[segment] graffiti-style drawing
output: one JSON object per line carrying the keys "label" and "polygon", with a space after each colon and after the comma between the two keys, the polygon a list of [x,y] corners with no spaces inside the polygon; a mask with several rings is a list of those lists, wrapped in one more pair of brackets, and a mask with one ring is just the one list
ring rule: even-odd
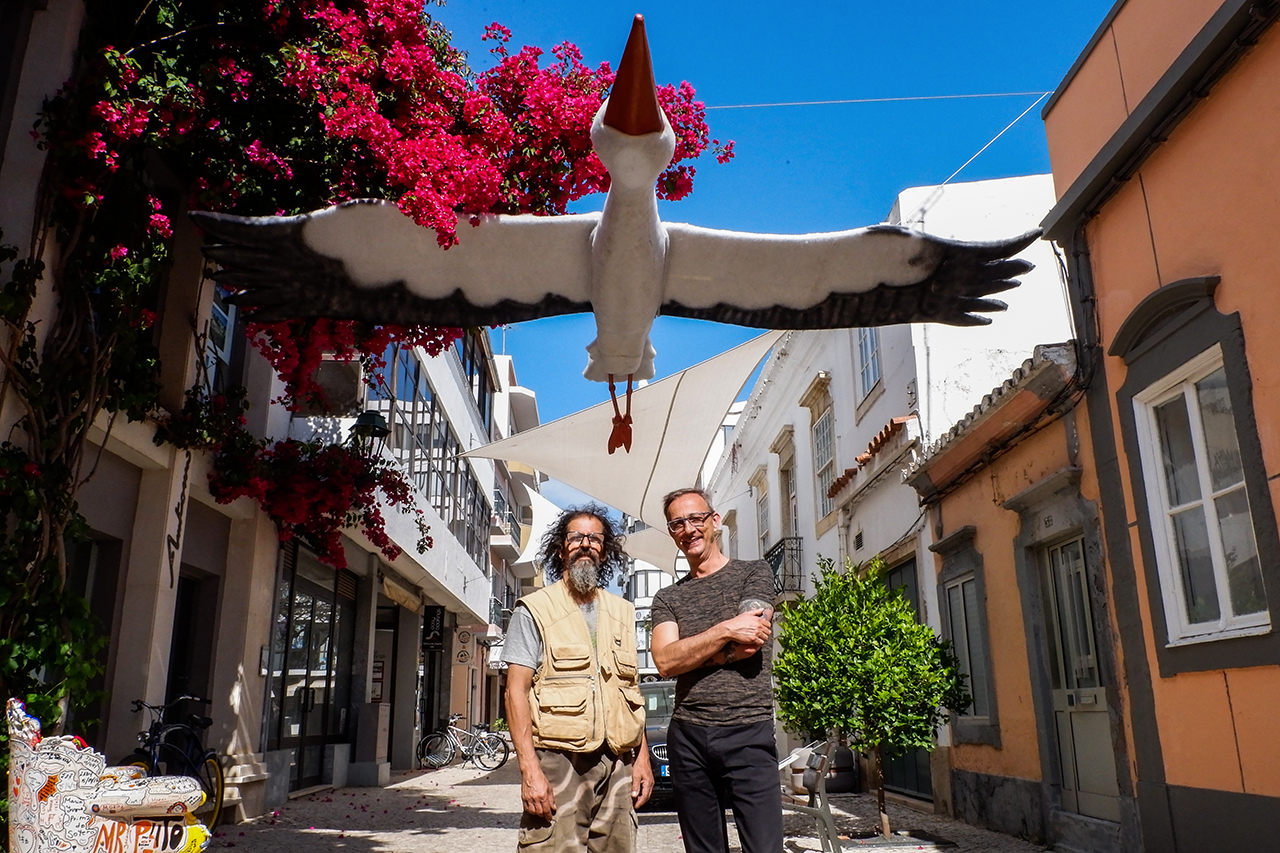
{"label": "graffiti-style drawing", "polygon": [[6,707],[10,738],[9,842],[12,853],[199,853],[207,846],[211,833],[191,813],[204,802],[204,794],[197,779],[176,776],[146,777],[138,767],[107,767],[104,758],[75,737],[42,737],[39,721],[27,714],[21,702],[11,699]]}

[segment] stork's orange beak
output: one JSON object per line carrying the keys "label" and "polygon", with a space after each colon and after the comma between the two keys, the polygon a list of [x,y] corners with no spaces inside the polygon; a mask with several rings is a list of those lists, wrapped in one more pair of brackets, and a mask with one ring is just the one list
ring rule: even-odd
{"label": "stork's orange beak", "polygon": [[625,134],[638,136],[663,130],[662,115],[656,92],[656,87],[645,29],[643,15],[637,13],[611,91],[603,120],[604,124]]}

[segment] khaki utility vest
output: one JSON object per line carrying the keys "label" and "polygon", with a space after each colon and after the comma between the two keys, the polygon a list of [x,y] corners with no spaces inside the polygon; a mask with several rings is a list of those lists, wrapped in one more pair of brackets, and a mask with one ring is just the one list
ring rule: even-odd
{"label": "khaki utility vest", "polygon": [[597,594],[597,643],[594,651],[585,619],[563,580],[519,600],[527,607],[539,629],[544,646],[543,662],[535,673],[530,694],[533,739],[536,747],[589,753],[605,745],[616,755],[639,745],[645,726],[644,702],[638,687],[638,658],[636,648],[634,606],[618,596],[600,589]]}

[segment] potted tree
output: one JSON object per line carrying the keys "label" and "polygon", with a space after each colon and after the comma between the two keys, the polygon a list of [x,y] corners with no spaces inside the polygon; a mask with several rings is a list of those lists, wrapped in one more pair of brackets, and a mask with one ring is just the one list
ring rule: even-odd
{"label": "potted tree", "polygon": [[958,661],[947,642],[916,620],[912,607],[897,590],[889,590],[883,580],[884,564],[878,557],[861,565],[847,560],[841,572],[830,559],[820,558],[813,597],[802,596],[786,610],[779,639],[781,650],[773,667],[780,716],[790,730],[835,732],[870,757],[870,782],[875,791],[882,835],[892,833],[885,805],[883,761],[902,749],[932,747],[935,733],[948,711],[961,712],[970,702]]}

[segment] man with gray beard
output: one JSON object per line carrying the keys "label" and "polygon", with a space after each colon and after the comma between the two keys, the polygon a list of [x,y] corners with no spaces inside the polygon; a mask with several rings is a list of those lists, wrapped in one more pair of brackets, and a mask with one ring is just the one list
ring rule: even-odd
{"label": "man with gray beard", "polygon": [[504,645],[503,661],[507,663],[507,717],[522,779],[521,793],[524,808],[519,835],[519,850],[553,853],[634,853],[636,833],[635,808],[648,800],[653,788],[653,776],[644,735],[644,703],[639,691],[634,606],[603,588],[626,561],[621,539],[602,507],[592,505],[565,511],[542,539],[540,555],[549,585],[520,599],[513,611]]}

